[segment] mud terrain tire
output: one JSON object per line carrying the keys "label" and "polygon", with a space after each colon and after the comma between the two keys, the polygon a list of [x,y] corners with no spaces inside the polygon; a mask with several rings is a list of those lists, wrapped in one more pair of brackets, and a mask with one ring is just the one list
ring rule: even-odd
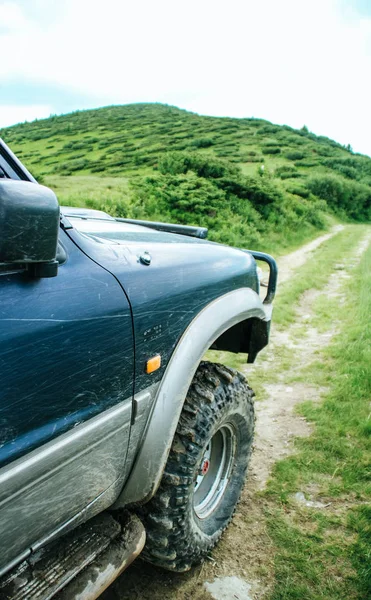
{"label": "mud terrain tire", "polygon": [[250,457],[254,428],[253,392],[242,374],[219,364],[201,362],[188,392],[173,441],[167,463],[158,491],[152,500],[142,508],[147,534],[147,542],[142,556],[151,563],[173,571],[185,571],[202,560],[212,549],[231,520],[242,490]]}

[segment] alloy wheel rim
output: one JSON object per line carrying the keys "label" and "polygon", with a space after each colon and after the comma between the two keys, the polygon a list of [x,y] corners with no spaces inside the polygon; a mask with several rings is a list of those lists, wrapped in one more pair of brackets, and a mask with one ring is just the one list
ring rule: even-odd
{"label": "alloy wheel rim", "polygon": [[198,518],[203,519],[207,518],[218,506],[225,492],[229,482],[236,453],[236,436],[234,428],[229,424],[225,424],[217,430],[217,431],[208,442],[203,453],[198,473],[195,481],[193,501],[194,510]]}

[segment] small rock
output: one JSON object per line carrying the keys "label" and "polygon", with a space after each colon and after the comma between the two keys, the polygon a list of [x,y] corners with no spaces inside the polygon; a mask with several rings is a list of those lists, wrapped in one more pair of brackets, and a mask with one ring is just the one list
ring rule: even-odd
{"label": "small rock", "polygon": [[297,492],[294,496],[294,498],[298,503],[303,504],[308,507],[311,508],[315,508],[322,509],[328,507],[332,503],[329,503],[325,504],[319,501],[317,501],[307,500],[303,492]]}
{"label": "small rock", "polygon": [[205,588],[211,595],[214,600],[252,600],[250,594],[251,586],[242,579],[235,576],[216,578],[212,583],[208,582],[204,583]]}

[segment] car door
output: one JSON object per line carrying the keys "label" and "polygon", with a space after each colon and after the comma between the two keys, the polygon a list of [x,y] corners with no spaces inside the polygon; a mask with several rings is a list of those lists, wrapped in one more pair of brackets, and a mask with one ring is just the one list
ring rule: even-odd
{"label": "car door", "polygon": [[122,483],[131,422],[134,361],[132,322],[129,304],[121,287],[112,275],[81,252],[61,229],[58,257],[60,263],[57,277],[32,279],[23,272],[0,268],[0,532],[0,571],[23,557],[60,527],[86,513],[87,508],[96,505],[96,512],[112,503]]}

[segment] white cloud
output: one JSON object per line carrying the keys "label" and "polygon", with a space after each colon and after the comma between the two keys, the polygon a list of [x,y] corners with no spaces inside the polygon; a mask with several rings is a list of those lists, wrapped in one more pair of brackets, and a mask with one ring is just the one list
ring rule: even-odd
{"label": "white cloud", "polygon": [[16,123],[49,117],[52,112],[52,107],[47,105],[30,105],[26,106],[6,105],[0,105],[0,127],[5,127]]}
{"label": "white cloud", "polygon": [[21,8],[14,2],[9,1],[0,4],[0,33],[5,32],[9,32],[18,31],[22,29],[26,24],[27,27],[27,22],[24,16]]}
{"label": "white cloud", "polygon": [[27,3],[22,5],[14,0],[0,5],[0,21],[5,32],[0,38],[0,54],[8,58],[0,64],[1,82],[11,77],[57,84],[92,96],[103,104],[140,101],[164,101],[207,114],[220,114],[234,116],[255,116],[300,127],[304,124],[314,131],[353,145],[358,150],[371,152],[371,132],[368,125],[368,75],[371,65],[371,19],[362,18],[346,19],[337,0],[315,0],[299,2],[295,0],[228,0],[190,0],[182,3],[171,0],[142,0],[135,3],[121,0],[107,0],[99,4],[91,0],[68,0],[58,3],[58,19],[55,12],[56,3],[39,0],[41,20],[34,9],[32,16],[26,12]]}

